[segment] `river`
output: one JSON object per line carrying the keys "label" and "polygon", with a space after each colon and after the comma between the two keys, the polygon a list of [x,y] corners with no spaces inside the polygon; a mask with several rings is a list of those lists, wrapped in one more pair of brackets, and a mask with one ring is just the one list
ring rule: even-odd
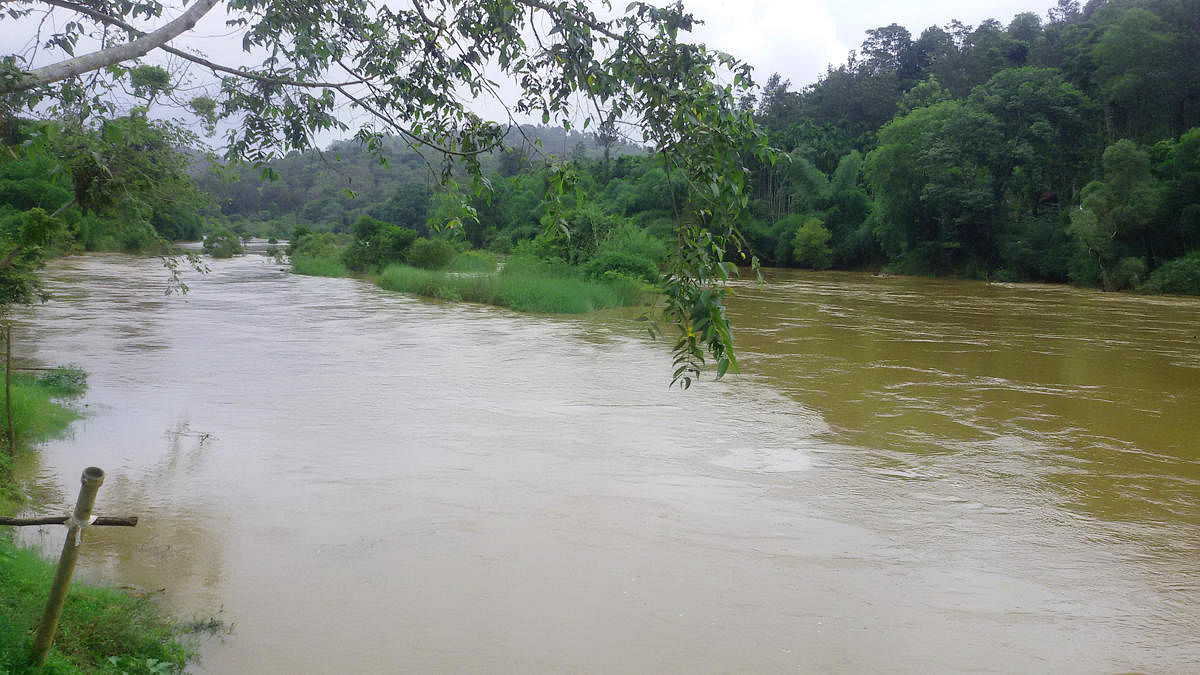
{"label": "river", "polygon": [[[87,464],[108,471],[97,512],[142,517],[138,527],[88,531],[78,576],[155,593],[177,617],[219,617],[233,630],[204,641],[195,673],[457,671],[552,672],[1200,672],[1200,300],[1115,295],[1063,287],[881,278],[855,274],[772,272],[766,288],[738,283],[732,305],[743,373],[683,391],[669,389],[670,351],[640,334],[627,313],[555,318],[415,299],[353,280],[298,277],[260,256],[213,261],[211,275],[191,278],[188,296],[163,295],[167,274],[154,259],[92,254],[53,262],[46,275],[55,300],[19,314],[16,354],[34,364],[76,363],[90,372],[84,420],[17,467],[40,513],[65,512]],[[56,551],[63,528],[25,529],[24,540]]]}

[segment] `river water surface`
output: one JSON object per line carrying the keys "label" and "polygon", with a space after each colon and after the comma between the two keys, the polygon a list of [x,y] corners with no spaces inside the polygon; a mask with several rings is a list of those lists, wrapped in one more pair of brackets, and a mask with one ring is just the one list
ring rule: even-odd
{"label": "river water surface", "polygon": [[[204,641],[197,673],[454,671],[559,672],[945,672],[1200,672],[1200,301],[1105,294],[1066,288],[779,272],[765,289],[741,285],[732,305],[744,372],[682,392],[669,389],[669,349],[640,335],[629,316],[541,317],[486,307],[436,303],[382,291],[358,280],[295,277],[261,256],[215,262],[186,297],[162,295],[167,276],[155,260],[100,254],[57,261],[47,273],[55,299],[20,316],[16,355],[34,365],[77,363],[90,373],[84,420],[18,467],[40,513],[65,512],[88,464],[108,471],[97,512],[142,517],[137,529],[100,528],[87,532],[79,576],[161,595],[168,610],[182,618],[219,616],[233,631]],[[62,527],[22,533],[52,555]]]}

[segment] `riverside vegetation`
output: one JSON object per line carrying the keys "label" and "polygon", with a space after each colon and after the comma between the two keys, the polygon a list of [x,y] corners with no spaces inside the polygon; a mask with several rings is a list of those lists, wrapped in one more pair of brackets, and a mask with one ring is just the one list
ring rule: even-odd
{"label": "riverside vegetation", "polygon": [[657,265],[666,253],[663,243],[636,226],[592,209],[590,219],[576,221],[570,237],[539,236],[516,244],[501,266],[495,253],[464,248],[464,243],[440,238],[423,238],[413,229],[386,223],[364,214],[354,226],[350,237],[327,233],[315,234],[300,226],[294,231],[289,249],[295,273],[322,276],[343,276],[353,273],[372,275],[382,288],[453,301],[470,301],[510,307],[519,311],[573,313],[640,304],[649,298],[659,277]]}
{"label": "riverside vegetation", "polygon": [[[192,652],[181,640],[182,628],[161,614],[151,600],[115,590],[73,583],[62,616],[56,640],[43,673],[97,672],[162,673],[181,670]],[[0,452],[0,514],[13,514],[24,501],[12,479],[13,452],[29,452],[35,444],[62,434],[80,415],[64,401],[82,393],[87,379],[83,371],[65,366],[37,376],[23,373],[13,375],[11,391],[15,447]],[[10,532],[0,532],[0,673],[27,673],[33,631],[38,623],[54,575],[55,563],[42,559],[36,552],[15,546]],[[3,391],[0,387],[0,410],[5,402]]]}

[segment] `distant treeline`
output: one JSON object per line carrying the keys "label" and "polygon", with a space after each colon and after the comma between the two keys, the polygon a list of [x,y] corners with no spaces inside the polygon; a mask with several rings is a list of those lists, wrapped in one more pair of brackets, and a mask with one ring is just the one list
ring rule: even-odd
{"label": "distant treeline", "polygon": [[[768,265],[872,270],[996,279],[1068,282],[1107,288],[1200,293],[1200,39],[1200,0],[1093,0],[1085,5],[1063,0],[1044,20],[1032,13],[1019,14],[1007,27],[991,19],[974,28],[955,21],[916,36],[897,24],[870,30],[860,49],[809,87],[794,92],[779,76],[770,76],[758,98],[745,101],[782,155],[773,164],[747,155],[754,184],[742,226],[750,251]],[[544,138],[541,147],[523,146],[484,158],[492,192],[467,197],[479,217],[446,234],[501,253],[546,231],[547,157],[573,161],[577,183],[589,197],[566,215],[567,226],[586,239],[604,236],[594,229],[631,225],[668,240],[679,215],[687,212],[682,184],[656,156],[610,137],[527,126],[527,136]],[[464,197],[442,192],[423,158],[397,143],[385,151],[390,170],[357,146],[339,143],[323,154],[293,155],[271,164],[279,179],[263,180],[247,169],[236,182],[205,173],[199,180],[231,227],[285,238],[297,224],[315,231],[349,232],[363,214],[428,235],[431,226],[453,218]]]}

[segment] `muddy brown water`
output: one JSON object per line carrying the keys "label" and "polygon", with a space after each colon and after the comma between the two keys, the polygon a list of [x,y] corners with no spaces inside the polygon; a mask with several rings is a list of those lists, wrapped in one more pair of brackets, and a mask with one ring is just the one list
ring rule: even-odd
{"label": "muddy brown water", "polygon": [[[1200,672],[1200,300],[1112,295],[1059,287],[777,272],[765,289],[740,283],[733,303],[743,374],[682,391],[668,389],[669,350],[641,336],[627,315],[548,317],[410,298],[352,280],[294,277],[260,256],[216,262],[186,297],[162,295],[166,274],[155,260],[96,254],[56,261],[47,272],[56,300],[20,314],[16,355],[34,364],[77,363],[91,373],[84,420],[18,467],[38,513],[65,512],[87,464],[108,471],[97,512],[142,517],[138,528],[88,532],[78,575],[155,594],[180,618],[219,616],[233,632],[204,640],[196,672],[813,672]],[[53,556],[61,527],[22,533]]]}

